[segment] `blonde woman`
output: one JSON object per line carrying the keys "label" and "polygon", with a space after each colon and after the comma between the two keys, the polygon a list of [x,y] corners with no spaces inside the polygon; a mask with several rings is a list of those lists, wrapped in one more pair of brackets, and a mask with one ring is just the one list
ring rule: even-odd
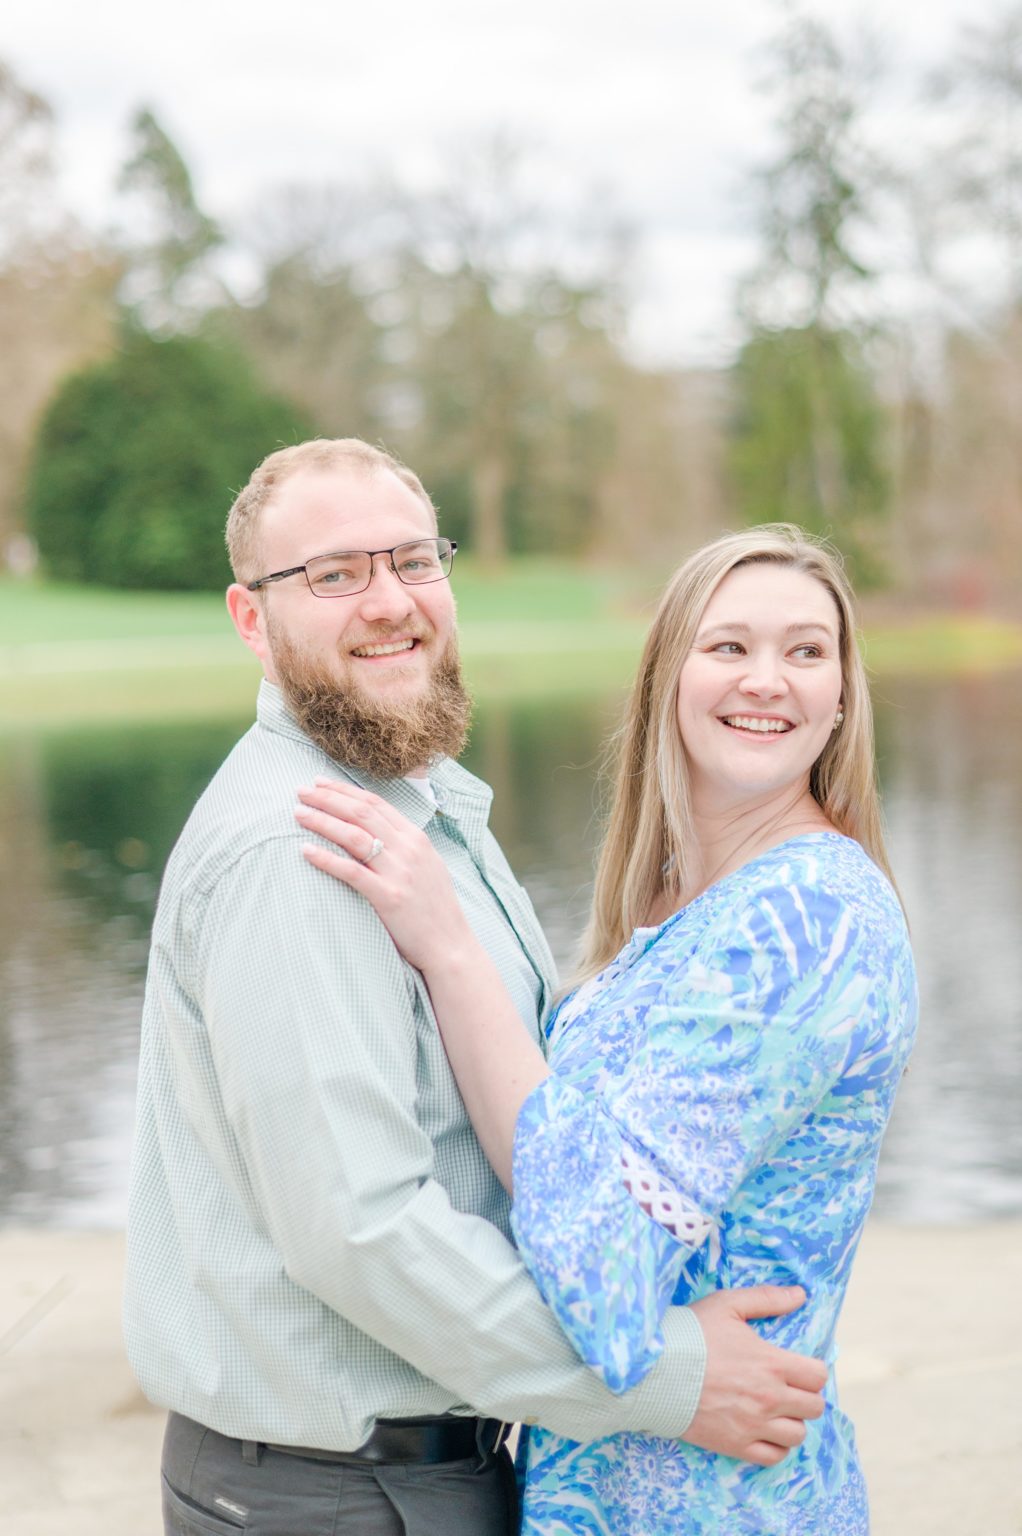
{"label": "blonde woman", "polygon": [[[855,641],[852,597],[837,558],[787,524],[722,537],[694,554],[675,575],[658,607],[620,738],[617,783],[578,980],[549,1025],[549,1061],[531,1044],[423,836],[381,801],[341,784],[302,793],[301,821],[344,851],[310,844],[306,857],[371,900],[407,959],[422,971],[459,1085],[483,1146],[514,1198],[513,1226],[524,1260],[581,1356],[616,1391],[641,1380],[658,1354],[663,1311],[720,1287],[766,1282],[803,1285],[809,1299],[800,1311],[762,1326],[776,1342],[833,1361],[835,1329],[856,1245],[871,1201],[879,1146],[915,1031],[917,990],[907,932],[886,861],[876,789],[869,694]],[[808,1425],[804,1443],[773,1467],[742,1464],[681,1443],[628,1434],[585,1445],[532,1427],[525,1451],[524,1531],[531,1533],[769,1533],[864,1536],[868,1513],[851,1424],[839,1409],[831,1373],[823,1418]]]}

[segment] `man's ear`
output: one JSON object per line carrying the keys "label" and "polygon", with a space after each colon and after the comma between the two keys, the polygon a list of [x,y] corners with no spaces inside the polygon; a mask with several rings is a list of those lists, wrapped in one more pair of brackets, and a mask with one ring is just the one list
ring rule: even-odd
{"label": "man's ear", "polygon": [[275,681],[272,658],[267,637],[263,601],[260,596],[239,583],[231,583],[226,592],[226,604],[232,621],[242,641],[261,661],[265,676],[271,681]]}

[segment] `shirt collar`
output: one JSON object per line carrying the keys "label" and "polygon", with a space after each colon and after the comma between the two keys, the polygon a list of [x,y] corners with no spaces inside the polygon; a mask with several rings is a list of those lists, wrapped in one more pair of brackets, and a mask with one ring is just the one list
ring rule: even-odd
{"label": "shirt collar", "polygon": [[[341,763],[323,753],[324,773],[334,772],[363,788],[381,796],[421,829],[439,812],[457,823],[465,843],[477,858],[481,855],[482,840],[487,827],[492,797],[491,788],[452,759],[445,757],[430,765],[429,776],[437,798],[436,811],[425,797],[402,779],[380,779],[351,765]],[[260,685],[257,706],[257,719],[260,727],[305,743],[311,742],[289,711],[279,687],[264,678]]]}

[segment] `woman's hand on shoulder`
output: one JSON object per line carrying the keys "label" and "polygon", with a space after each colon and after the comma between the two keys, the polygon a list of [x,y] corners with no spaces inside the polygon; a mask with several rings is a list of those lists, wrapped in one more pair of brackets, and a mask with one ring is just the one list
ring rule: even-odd
{"label": "woman's hand on shoulder", "polygon": [[447,870],[427,835],[382,798],[347,782],[318,779],[314,787],[300,789],[295,817],[303,828],[334,845],[334,849],[319,842],[304,844],[302,851],[307,861],[364,896],[374,907],[404,958],[422,972],[471,936]]}

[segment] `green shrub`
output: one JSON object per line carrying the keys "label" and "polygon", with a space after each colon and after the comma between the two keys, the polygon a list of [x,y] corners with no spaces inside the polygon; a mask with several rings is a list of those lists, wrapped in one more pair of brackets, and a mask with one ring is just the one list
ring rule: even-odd
{"label": "green shrub", "polygon": [[53,399],[39,430],[28,482],[28,521],[49,574],[59,579],[122,588],[219,589],[231,578],[222,539],[229,504],[258,462],[275,448],[311,435],[311,428],[297,407],[264,391],[239,354],[192,336],[159,340],[140,332],[128,334],[117,355],[68,378]]}

